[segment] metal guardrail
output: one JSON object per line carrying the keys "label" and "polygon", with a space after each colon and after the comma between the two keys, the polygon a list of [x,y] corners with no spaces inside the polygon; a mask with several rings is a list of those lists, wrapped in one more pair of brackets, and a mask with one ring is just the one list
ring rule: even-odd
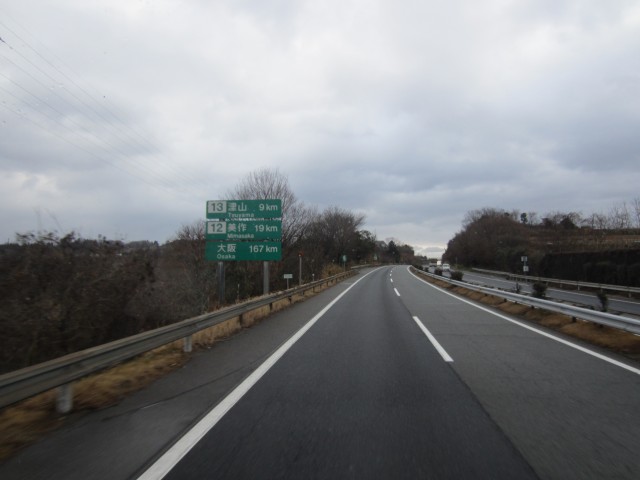
{"label": "metal guardrail", "polygon": [[464,282],[456,281],[446,277],[436,275],[423,271],[419,271],[420,274],[448,282],[457,286],[483,293],[504,298],[521,304],[543,309],[567,315],[579,319],[627,331],[635,334],[640,335],[640,320],[633,318],[625,317],[604,312],[600,312],[586,308],[574,306],[514,293],[490,287],[485,287]]}
{"label": "metal guardrail", "polygon": [[532,276],[528,276],[506,272],[489,270],[485,269],[474,268],[471,270],[479,272],[504,276],[509,279],[538,282],[542,282],[548,284],[555,284],[560,285],[561,289],[563,285],[574,287],[576,287],[579,291],[581,287],[618,292],[624,292],[630,297],[632,293],[636,294],[640,294],[640,288],[636,287],[585,282],[542,277]]}
{"label": "metal guardrail", "polygon": [[272,308],[274,303],[307,292],[325,284],[330,285],[353,275],[356,271],[350,270],[340,274],[229,307],[125,338],[77,352],[29,367],[0,375],[0,409],[42,392],[58,387],[63,387],[58,398],[58,410],[63,413],[71,411],[71,382],[161,346],[183,339],[185,340],[184,351],[191,351],[191,339],[193,334],[249,312],[267,306]]}

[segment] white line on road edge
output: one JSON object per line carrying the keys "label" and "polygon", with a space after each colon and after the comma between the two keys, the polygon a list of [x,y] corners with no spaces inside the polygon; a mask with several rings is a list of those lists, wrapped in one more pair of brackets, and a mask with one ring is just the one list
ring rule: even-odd
{"label": "white line on road edge", "polygon": [[139,480],[158,480],[163,478],[222,418],[268,371],[323,315],[360,281],[375,270],[373,270],[355,282],[333,300],[279,348],[227,396],[219,403],[201,420],[168,450],[137,479]]}
{"label": "white line on road edge", "polygon": [[397,296],[400,297],[400,293],[399,292],[395,287],[394,290]]}
{"label": "white line on road edge", "polygon": [[411,272],[408,267],[408,271],[417,279],[429,286],[472,306],[512,323],[526,329],[539,334],[587,354],[634,373],[640,376],[640,369],[631,366],[581,346],[568,341],[556,336],[513,319],[467,300],[451,293],[420,278]]}
{"label": "white line on road edge", "polygon": [[445,362],[453,362],[453,360],[446,351],[424,325],[417,316],[413,316],[414,320],[436,349],[443,358]]}

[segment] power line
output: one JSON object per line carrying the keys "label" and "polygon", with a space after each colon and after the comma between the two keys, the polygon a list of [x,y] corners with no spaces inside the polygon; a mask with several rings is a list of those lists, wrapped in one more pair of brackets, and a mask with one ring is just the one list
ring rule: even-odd
{"label": "power line", "polygon": [[[31,104],[3,87],[0,88],[38,113],[42,113],[48,118],[64,129],[69,131],[72,135],[77,135],[76,131],[64,124],[58,119],[40,111]],[[46,101],[31,92],[4,74],[0,72],[1,76],[7,79],[12,83],[41,103],[45,105],[62,117],[66,117],[61,111],[51,105]],[[97,137],[90,137],[90,140],[108,153],[110,149],[114,150],[122,156],[126,158],[127,154],[119,148],[110,144],[105,140]],[[171,180],[153,171],[147,171],[159,180],[167,184],[171,184]],[[74,120],[69,118],[67,120],[80,130],[91,133]],[[133,167],[144,171],[145,167],[133,163]],[[98,138],[99,138],[103,145],[98,144]]]}
{"label": "power line", "polygon": [[43,125],[27,116],[19,110],[15,110],[9,107],[6,102],[2,102],[2,106],[9,111],[34,125],[49,134],[54,136],[80,150],[90,155],[98,160],[126,173],[137,178],[150,186],[162,188],[168,191],[172,191],[166,187],[157,183],[150,183],[144,176],[140,176],[130,171],[107,159],[102,157],[71,140],[55,132]]}
{"label": "power line", "polygon": [[[73,123],[78,129],[85,130],[79,123],[65,115],[57,109],[53,107],[47,102],[36,95],[29,91],[17,82],[2,74],[6,78],[12,83],[18,86],[19,88],[35,98],[40,102],[46,105],[60,115],[67,118],[69,122]],[[48,87],[32,74],[23,68],[15,62],[4,55],[0,54],[3,58],[12,64],[21,71],[46,90]],[[109,148],[111,148],[118,152],[123,158],[127,158],[129,156],[118,147],[110,144],[102,138],[101,141]],[[70,105],[84,117],[83,112],[69,103],[68,101],[55,91],[52,93],[64,104]],[[57,79],[55,79],[44,72],[40,69],[37,69],[44,73],[55,83]],[[168,183],[172,180],[165,178],[163,180]],[[157,177],[163,177],[156,172],[154,172]],[[13,50],[16,51],[16,48],[9,47]]]}
{"label": "power line", "polygon": [[[104,115],[71,91],[63,84],[63,88],[82,106],[108,124],[118,138],[130,147],[136,145],[136,151],[146,155],[149,147],[157,150],[157,146],[130,126],[128,131],[121,128]],[[71,77],[59,68],[3,22],[0,22],[3,26],[48,65],[101,109],[108,113],[117,123],[126,123],[106,106],[101,104],[95,97]],[[172,171],[171,180],[178,179],[187,184],[194,183],[205,185],[201,178],[195,182],[169,161],[160,162],[156,160],[156,165],[162,164]],[[31,61],[3,38],[1,38],[2,42],[14,52],[43,75],[57,84],[58,82],[55,78]],[[3,55],[4,58],[44,88],[48,88],[33,75],[7,57]],[[47,102],[30,92],[13,80],[12,82],[45,105],[60,114],[62,113]],[[69,105],[86,118],[86,114],[74,105],[64,98],[53,89],[53,94],[65,104]],[[107,144],[108,147],[116,150],[125,158],[129,158],[127,154],[117,147]],[[69,67],[58,57],[45,47],[43,47],[71,71],[74,71]],[[146,168],[151,172],[167,181],[156,169]],[[129,132],[133,133],[148,145],[146,147]],[[23,30],[33,37],[24,27],[19,27]]]}
{"label": "power line", "polygon": [[[116,116],[101,104],[88,92],[68,75],[50,61],[36,49],[14,31],[8,27],[0,20],[0,25],[2,25],[17,38],[21,41],[39,57],[89,98],[100,108],[109,111],[110,115],[119,123],[123,123],[121,119]],[[117,136],[126,143],[131,141],[143,150],[139,151],[145,154],[146,147],[134,138],[129,135],[127,131],[120,128],[98,110],[85,102],[63,84],[62,88],[68,92],[71,96],[90,111],[109,125],[114,131]],[[5,41],[5,43],[23,59],[55,83],[59,81],[54,78],[38,66],[33,63],[24,55]],[[181,172],[170,164],[167,165],[172,169],[173,175],[187,182],[190,180],[186,177]],[[146,142],[153,148],[156,147],[149,142]],[[64,64],[60,58],[56,57],[58,61]],[[56,55],[49,51],[50,54]],[[63,97],[56,95],[60,98]],[[65,65],[69,69],[71,68]]]}

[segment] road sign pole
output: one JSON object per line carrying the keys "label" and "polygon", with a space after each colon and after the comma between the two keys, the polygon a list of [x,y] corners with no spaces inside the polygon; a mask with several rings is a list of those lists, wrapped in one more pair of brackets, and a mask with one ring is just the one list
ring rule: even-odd
{"label": "road sign pole", "polygon": [[302,283],[302,253],[300,253],[299,256],[299,284],[301,287]]}
{"label": "road sign pole", "polygon": [[218,306],[224,306],[225,288],[225,281],[224,266],[224,262],[218,262],[217,276],[218,288]]}
{"label": "road sign pole", "polygon": [[263,265],[263,294],[267,295],[268,293],[269,295],[269,262],[264,260]]}

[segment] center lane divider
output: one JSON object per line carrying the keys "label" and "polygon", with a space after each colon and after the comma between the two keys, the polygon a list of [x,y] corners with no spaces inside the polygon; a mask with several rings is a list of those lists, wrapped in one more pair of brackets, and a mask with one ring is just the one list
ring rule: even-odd
{"label": "center lane divider", "polygon": [[[437,340],[429,331],[420,320],[417,316],[413,316],[414,321],[427,337],[432,344],[444,360],[446,362],[453,362],[453,359],[439,343]],[[401,296],[398,290],[394,286],[394,291],[399,298]],[[393,280],[390,281],[393,282]]]}
{"label": "center lane divider", "polygon": [[445,362],[453,362],[453,359],[439,343],[433,335],[429,331],[420,320],[417,316],[413,316],[414,321],[427,337],[432,344],[438,352],[441,355]]}

